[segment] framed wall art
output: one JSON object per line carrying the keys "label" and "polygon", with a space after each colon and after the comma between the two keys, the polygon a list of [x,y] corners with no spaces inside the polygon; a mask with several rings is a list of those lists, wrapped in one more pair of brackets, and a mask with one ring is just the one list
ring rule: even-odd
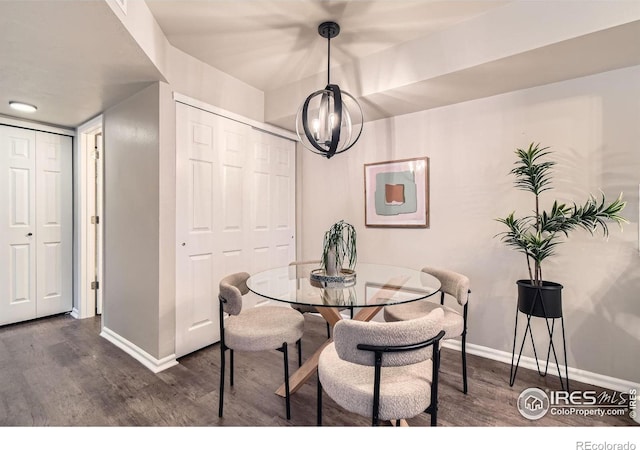
{"label": "framed wall art", "polygon": [[429,162],[427,157],[365,164],[364,168],[365,192],[365,223],[367,227],[427,228],[429,224],[429,191],[428,186]]}

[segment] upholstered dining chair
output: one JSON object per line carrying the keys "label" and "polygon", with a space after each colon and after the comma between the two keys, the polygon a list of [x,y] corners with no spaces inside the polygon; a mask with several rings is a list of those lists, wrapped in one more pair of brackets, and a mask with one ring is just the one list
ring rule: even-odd
{"label": "upholstered dining chair", "polygon": [[[223,408],[225,377],[225,356],[226,350],[230,350],[230,385],[234,385],[234,350],[251,352],[275,350],[283,352],[284,356],[284,377],[286,393],[286,418],[290,419],[290,403],[288,357],[288,346],[295,342],[298,347],[298,365],[301,366],[301,340],[304,330],[304,319],[301,313],[289,307],[265,306],[242,309],[243,298],[249,291],[246,282],[250,275],[245,272],[239,272],[224,277],[219,283],[221,368],[220,379],[219,410],[219,417],[223,417]],[[228,318],[224,320],[224,313],[229,314]]]}
{"label": "upholstered dining chair", "polygon": [[[288,264],[290,268],[297,271],[296,278],[309,278],[312,267],[320,268],[321,260],[309,260],[307,261],[294,261]],[[315,306],[307,305],[292,305],[292,307],[302,313],[320,314]],[[346,309],[350,309],[350,318],[353,318],[353,308],[341,307],[337,310],[342,311]],[[327,338],[331,338],[330,326],[328,322],[326,325],[327,334]]]}
{"label": "upholstered dining chair", "polygon": [[341,320],[334,327],[334,341],[323,350],[319,358],[317,375],[317,423],[322,426],[322,390],[342,408],[365,417],[372,417],[372,426],[377,426],[380,420],[396,420],[412,418],[424,412],[430,413],[432,426],[437,426],[437,402],[439,359],[439,342],[444,335],[442,310],[435,310],[427,315],[416,319],[394,323]]}
{"label": "upholstered dining chair", "polygon": [[[428,300],[423,300],[384,307],[384,321],[393,322],[414,319],[429,313],[436,309],[442,309],[444,313],[444,327],[445,335],[443,340],[461,337],[463,391],[466,395],[468,391],[466,355],[466,343],[468,308],[468,302],[471,291],[469,278],[459,273],[450,270],[431,267],[423,267],[422,272],[435,276],[441,283],[440,305]],[[462,308],[462,313],[444,304],[446,297],[455,299]]]}

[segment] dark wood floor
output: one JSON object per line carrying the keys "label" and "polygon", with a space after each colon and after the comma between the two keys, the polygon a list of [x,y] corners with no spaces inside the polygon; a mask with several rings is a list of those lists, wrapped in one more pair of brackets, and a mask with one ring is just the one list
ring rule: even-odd
{"label": "dark wood floor", "polygon": [[[316,383],[314,377],[292,397],[292,420],[285,420],[284,400],[273,393],[282,381],[282,354],[276,351],[259,354],[236,353],[236,385],[226,391],[224,419],[217,418],[220,354],[217,344],[181,358],[178,365],[155,375],[132,358],[99,336],[100,318],[76,320],[67,315],[54,317],[0,328],[0,426],[203,426],[314,426],[316,422]],[[442,360],[438,425],[447,427],[522,426],[619,426],[636,425],[627,417],[546,416],[534,422],[522,417],[516,409],[517,397],[524,388],[533,387],[558,389],[558,379],[551,376],[542,379],[535,372],[520,368],[515,386],[509,387],[509,365],[469,355],[469,395],[461,393],[460,353],[444,348]],[[324,395],[324,424],[328,426],[368,426],[370,420],[342,410]],[[306,314],[306,328],[303,340],[303,356],[309,356],[325,338],[324,320]],[[424,414],[407,422],[413,426],[429,426],[429,416]],[[572,381],[572,389],[600,389]],[[297,366],[294,352],[291,369]]]}

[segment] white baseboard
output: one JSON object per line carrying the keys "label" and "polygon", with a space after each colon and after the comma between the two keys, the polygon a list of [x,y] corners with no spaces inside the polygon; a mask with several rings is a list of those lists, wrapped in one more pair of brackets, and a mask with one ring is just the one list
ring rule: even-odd
{"label": "white baseboard", "polygon": [[71,316],[76,319],[85,319],[96,316],[94,315],[96,314],[86,315],[88,314],[82,315],[79,309],[75,307],[73,307],[71,312],[70,313]]}
{"label": "white baseboard", "polygon": [[[568,367],[569,381],[576,381],[613,390],[620,392],[628,392],[632,389],[638,389],[638,383],[591,372],[575,368]],[[507,352],[469,343],[467,341],[467,353],[493,360],[505,363],[511,365],[512,354]],[[535,357],[522,356],[520,359],[519,367],[525,368],[533,370],[537,370]],[[452,339],[443,341],[442,346],[451,349],[461,351],[461,341]],[[548,373],[552,375],[558,373],[558,366],[550,361],[549,366]],[[565,372],[565,365],[560,365],[560,371],[564,377]]]}
{"label": "white baseboard", "polygon": [[155,358],[137,346],[106,327],[103,327],[100,336],[104,338],[138,361],[154,373],[158,373],[170,367],[177,365],[178,363],[174,354],[168,356],[159,360]]}

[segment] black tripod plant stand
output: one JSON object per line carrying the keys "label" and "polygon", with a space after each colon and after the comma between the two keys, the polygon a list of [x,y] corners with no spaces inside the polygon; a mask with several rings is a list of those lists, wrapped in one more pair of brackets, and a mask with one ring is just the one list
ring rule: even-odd
{"label": "black tripod plant stand", "polygon": [[[548,372],[550,357],[552,353],[556,364],[562,390],[565,390],[565,386],[555,346],[553,341],[556,319],[560,319],[562,334],[562,341],[564,357],[566,391],[569,392],[569,384],[564,321],[562,311],[561,291],[563,286],[557,283],[545,281],[539,286],[532,284],[530,280],[517,280],[518,290],[518,301],[516,313],[510,379],[510,386],[513,386],[527,335],[530,337],[539,376],[546,376]],[[539,317],[545,320],[549,337],[549,343],[544,371],[541,370],[531,328],[531,317]],[[516,348],[519,312],[526,315],[527,322],[525,330],[516,360]]]}

